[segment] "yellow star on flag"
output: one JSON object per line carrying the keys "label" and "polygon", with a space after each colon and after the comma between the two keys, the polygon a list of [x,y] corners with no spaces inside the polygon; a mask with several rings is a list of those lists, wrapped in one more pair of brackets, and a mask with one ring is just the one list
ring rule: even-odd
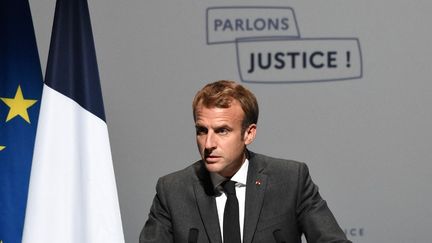
{"label": "yellow star on flag", "polygon": [[26,121],[30,123],[29,115],[28,114],[27,109],[33,105],[38,101],[36,100],[28,99],[24,99],[22,91],[20,86],[19,85],[14,98],[1,98],[1,99],[5,104],[9,106],[10,109],[8,115],[6,119],[6,122],[10,121],[10,120],[19,115],[20,116]]}
{"label": "yellow star on flag", "polygon": [[[1,146],[0,144],[0,151],[4,150],[6,147],[7,146]],[[0,242],[1,243],[1,240]]]}

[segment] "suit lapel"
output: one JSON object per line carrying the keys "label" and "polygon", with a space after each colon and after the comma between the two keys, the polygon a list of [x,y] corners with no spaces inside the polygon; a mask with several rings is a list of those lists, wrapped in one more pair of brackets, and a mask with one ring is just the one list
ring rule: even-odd
{"label": "suit lapel", "polygon": [[251,243],[256,229],[259,218],[262,206],[265,192],[267,184],[267,175],[263,174],[262,171],[264,168],[263,164],[258,160],[256,159],[254,154],[250,152],[249,164],[247,180],[246,195],[245,213],[243,243]]}
{"label": "suit lapel", "polygon": [[208,175],[208,173],[203,167],[201,163],[196,167],[196,171],[200,180],[194,183],[194,189],[196,200],[201,218],[203,223],[210,242],[218,243],[222,242],[216,205],[214,191],[212,187],[211,181]]}

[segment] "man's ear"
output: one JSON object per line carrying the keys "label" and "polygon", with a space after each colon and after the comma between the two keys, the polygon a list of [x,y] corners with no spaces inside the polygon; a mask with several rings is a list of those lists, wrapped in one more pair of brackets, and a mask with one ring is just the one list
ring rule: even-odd
{"label": "man's ear", "polygon": [[247,145],[251,144],[254,140],[256,136],[257,125],[255,124],[250,124],[246,130],[245,129],[244,137],[245,145]]}

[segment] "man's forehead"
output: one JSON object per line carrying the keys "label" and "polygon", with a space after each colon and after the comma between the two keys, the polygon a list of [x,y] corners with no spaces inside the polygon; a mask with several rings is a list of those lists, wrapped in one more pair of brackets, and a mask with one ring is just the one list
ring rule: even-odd
{"label": "man's forehead", "polygon": [[196,110],[196,118],[195,123],[198,125],[225,126],[224,125],[232,126],[236,123],[241,123],[244,118],[244,114],[242,110],[235,107],[225,108],[209,108],[201,107]]}

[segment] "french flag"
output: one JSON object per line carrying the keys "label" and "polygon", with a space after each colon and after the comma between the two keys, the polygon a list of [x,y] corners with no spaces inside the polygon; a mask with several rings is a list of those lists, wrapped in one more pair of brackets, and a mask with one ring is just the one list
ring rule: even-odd
{"label": "french flag", "polygon": [[31,171],[23,238],[24,243],[124,243],[124,238],[108,134],[97,65],[88,7],[86,0],[57,0],[45,81],[43,91]]}

